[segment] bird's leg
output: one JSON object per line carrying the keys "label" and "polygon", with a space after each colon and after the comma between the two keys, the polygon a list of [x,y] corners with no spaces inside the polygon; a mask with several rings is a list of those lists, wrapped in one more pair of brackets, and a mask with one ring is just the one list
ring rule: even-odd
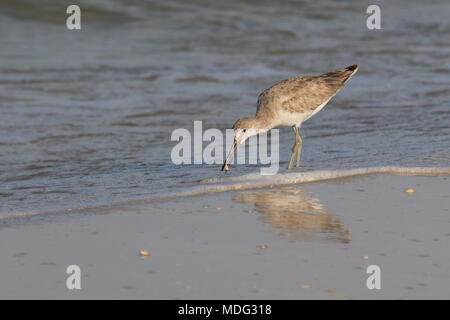
{"label": "bird's leg", "polygon": [[297,152],[297,144],[295,144],[292,149],[292,152],[288,168],[288,170],[292,169],[293,162]]}
{"label": "bird's leg", "polygon": [[298,132],[298,128],[297,126],[293,126],[293,129],[296,135],[296,142],[292,149],[292,152],[288,168],[288,170],[292,169],[293,162],[300,146],[299,142],[301,139],[300,140],[298,139],[299,137]]}
{"label": "bird's leg", "polygon": [[300,163],[302,150],[302,145],[303,143],[301,137],[299,133],[299,129],[298,127],[296,131],[296,135],[297,153],[297,159],[296,166],[297,168],[300,167]]}

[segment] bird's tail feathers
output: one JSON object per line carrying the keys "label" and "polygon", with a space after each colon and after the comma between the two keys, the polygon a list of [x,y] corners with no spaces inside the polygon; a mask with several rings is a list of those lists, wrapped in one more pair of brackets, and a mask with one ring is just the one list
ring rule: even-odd
{"label": "bird's tail feathers", "polygon": [[358,70],[358,66],[359,65],[355,64],[348,67],[323,74],[322,77],[327,78],[331,78],[339,81],[343,83],[344,83],[350,79]]}
{"label": "bird's tail feathers", "polygon": [[344,69],[346,74],[346,75],[343,80],[344,83],[352,77],[358,70],[358,66],[359,65],[355,64]]}

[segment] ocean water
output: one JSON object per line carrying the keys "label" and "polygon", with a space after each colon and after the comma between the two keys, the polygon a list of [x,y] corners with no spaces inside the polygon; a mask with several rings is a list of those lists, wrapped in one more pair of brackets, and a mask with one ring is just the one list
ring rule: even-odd
{"label": "ocean water", "polygon": [[[66,6],[59,1],[1,0],[0,8],[0,216],[32,211],[61,210],[187,192],[196,188],[204,181],[224,178],[219,165],[174,165],[169,156],[176,143],[169,140],[174,129],[183,128],[193,131],[193,121],[202,120],[204,128],[229,129],[239,117],[254,115],[258,94],[278,80],[297,75],[322,73],[356,63],[360,66],[358,72],[324,110],[303,124],[302,172],[393,166],[446,168],[450,166],[450,7],[449,1],[373,1],[381,6],[382,30],[366,29],[366,3],[359,1],[209,1],[205,0],[173,1],[78,0],[82,13],[82,31],[68,31],[65,26]],[[281,175],[285,173],[294,137],[290,127],[280,130]],[[230,177],[248,176],[260,170],[255,165],[232,166]]]}

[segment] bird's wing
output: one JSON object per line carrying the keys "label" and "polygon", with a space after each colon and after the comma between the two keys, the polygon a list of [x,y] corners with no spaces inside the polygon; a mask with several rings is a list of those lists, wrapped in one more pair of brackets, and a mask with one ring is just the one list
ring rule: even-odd
{"label": "bird's wing", "polygon": [[355,65],[350,67],[333,71],[317,76],[306,76],[291,78],[280,82],[265,91],[259,96],[258,103],[258,110],[275,103],[285,110],[291,112],[297,112],[302,113],[311,112],[329,100],[343,88],[345,83],[357,70],[357,66]]}

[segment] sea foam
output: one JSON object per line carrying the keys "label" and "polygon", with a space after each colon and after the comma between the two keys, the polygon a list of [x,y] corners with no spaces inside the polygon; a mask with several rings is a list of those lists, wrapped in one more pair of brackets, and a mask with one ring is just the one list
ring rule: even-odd
{"label": "sea foam", "polygon": [[155,200],[194,196],[224,192],[250,189],[269,188],[277,186],[310,183],[329,180],[368,175],[377,174],[386,174],[416,176],[445,176],[450,175],[450,168],[398,167],[372,167],[370,168],[361,168],[345,170],[326,170],[302,172],[290,172],[269,176],[260,175],[259,173],[250,174],[234,177],[227,177],[203,180],[201,181],[199,186],[193,187],[184,191],[176,193],[159,196],[150,196],[146,198],[114,202],[107,205],[91,206],[80,208],[55,211],[18,213],[6,216],[0,217],[0,221],[29,218],[36,216],[40,216],[60,214],[93,213],[100,213],[104,214],[112,209],[120,209],[121,206],[129,205]]}
{"label": "sea foam", "polygon": [[413,167],[373,167],[369,168],[362,168],[343,170],[326,170],[302,172],[294,172],[282,173],[270,176],[265,175],[261,175],[257,173],[244,175],[236,177],[229,177],[209,179],[201,181],[202,185],[185,192],[162,197],[171,197],[192,196],[211,193],[239,190],[262,188],[284,185],[299,184],[309,183],[335,179],[359,176],[375,174],[387,174],[416,176],[420,175],[435,176],[450,175],[450,168],[435,168]]}

